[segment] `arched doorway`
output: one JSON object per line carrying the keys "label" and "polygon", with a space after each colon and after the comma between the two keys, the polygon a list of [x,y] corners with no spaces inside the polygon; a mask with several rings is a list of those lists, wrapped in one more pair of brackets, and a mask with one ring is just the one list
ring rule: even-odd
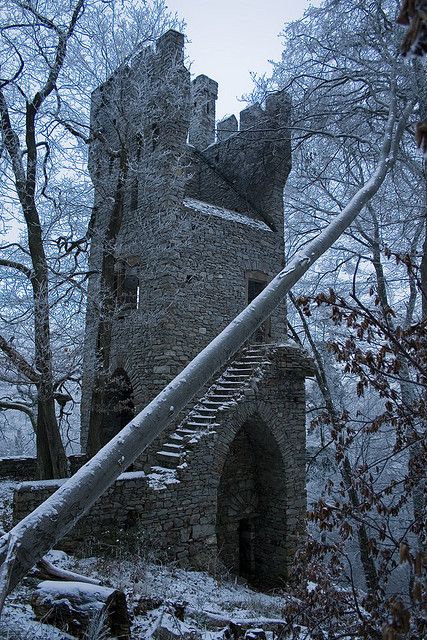
{"label": "arched doorway", "polygon": [[217,525],[218,548],[221,559],[230,571],[245,578],[252,583],[264,586],[272,586],[281,583],[286,577],[286,510],[287,504],[285,470],[283,460],[277,443],[271,432],[258,417],[254,417],[243,424],[230,446],[223,468],[218,490]]}
{"label": "arched doorway", "polygon": [[103,446],[113,438],[134,416],[135,410],[133,396],[133,388],[129,376],[122,367],[118,367],[111,376],[106,388],[106,405],[103,414],[101,429],[101,446]]}

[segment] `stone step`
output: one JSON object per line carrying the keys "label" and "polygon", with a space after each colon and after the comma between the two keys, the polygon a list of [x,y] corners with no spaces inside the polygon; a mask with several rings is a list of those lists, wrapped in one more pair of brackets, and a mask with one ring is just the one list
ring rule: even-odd
{"label": "stone step", "polygon": [[192,412],[192,416],[197,417],[195,416],[202,417],[213,417],[215,413],[215,410],[211,408],[201,405],[196,408],[193,414]]}
{"label": "stone step", "polygon": [[169,438],[171,441],[175,441],[178,444],[183,442],[183,437],[177,433],[177,430],[170,434]]}
{"label": "stone step", "polygon": [[224,397],[220,397],[216,398],[214,397],[211,399],[207,399],[207,398],[203,400],[203,406],[209,408],[215,408],[215,409],[232,400],[232,396],[228,396]]}
{"label": "stone step", "polygon": [[182,453],[184,450],[184,446],[181,444],[177,444],[173,442],[168,441],[163,444],[163,451],[173,452],[178,453]]}
{"label": "stone step", "polygon": [[181,454],[176,453],[162,450],[157,452],[157,460],[161,461],[162,465],[168,468],[176,468],[179,464],[181,460]]}
{"label": "stone step", "polygon": [[216,411],[212,414],[214,415],[206,416],[192,415],[188,417],[188,418],[183,424],[192,428],[196,429],[205,428],[211,424],[216,418]]}
{"label": "stone step", "polygon": [[245,375],[249,376],[253,374],[253,368],[250,368],[245,365],[242,364],[241,368],[235,365],[234,364],[233,368],[227,369],[225,376],[226,375],[241,375],[245,374]]}
{"label": "stone step", "polygon": [[238,387],[234,388],[236,389],[231,389],[230,388],[229,393],[224,393],[225,390],[223,390],[223,393],[217,393],[210,398],[209,401],[211,400],[221,402],[221,401],[226,403],[227,402],[231,400],[234,396],[236,391],[237,391]]}
{"label": "stone step", "polygon": [[198,430],[207,427],[206,423],[185,422],[185,426],[180,426],[176,429],[175,433],[183,438],[191,438],[195,434],[196,434]]}
{"label": "stone step", "polygon": [[[193,434],[193,435],[198,432],[197,431],[206,429],[206,427],[211,427],[217,423],[211,421],[207,422],[202,422],[189,420],[189,421],[184,423],[186,427],[187,426],[190,427],[187,431],[188,431],[187,435]],[[178,427],[177,432],[182,430],[186,431],[185,429],[185,428]]]}

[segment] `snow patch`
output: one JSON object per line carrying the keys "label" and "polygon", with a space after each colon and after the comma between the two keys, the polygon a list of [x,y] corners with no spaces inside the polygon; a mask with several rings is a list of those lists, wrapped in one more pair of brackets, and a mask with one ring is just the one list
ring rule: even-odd
{"label": "snow patch", "polygon": [[184,198],[184,206],[203,214],[220,218],[233,222],[236,222],[242,224],[264,231],[272,232],[272,229],[268,225],[261,221],[249,217],[249,214],[244,214],[221,207],[207,203],[191,198]]}

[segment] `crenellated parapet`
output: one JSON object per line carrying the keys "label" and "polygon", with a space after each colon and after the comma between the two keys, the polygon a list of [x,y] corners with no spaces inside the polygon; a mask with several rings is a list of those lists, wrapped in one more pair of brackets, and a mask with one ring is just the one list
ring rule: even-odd
{"label": "crenellated parapet", "polygon": [[[114,197],[119,169],[125,172],[126,196],[130,208],[136,210],[146,201],[151,209],[155,197],[149,198],[150,187],[158,191],[160,178],[170,171],[170,165],[181,156],[185,147],[189,127],[190,109],[190,75],[184,64],[184,35],[171,29],[157,40],[155,46],[142,49],[127,60],[101,85],[92,93],[91,118],[92,142],[89,149],[89,170],[95,189],[96,198],[95,205],[104,206],[109,196]],[[156,174],[156,185],[144,179]]]}
{"label": "crenellated parapet", "polygon": [[265,105],[254,104],[240,111],[239,124],[234,115],[224,119],[217,125],[217,140],[215,144],[209,143],[203,150],[198,144],[192,156],[191,176],[187,186],[187,194],[217,204],[221,204],[264,220],[274,231],[283,232],[283,189],[291,167],[290,124],[291,103],[287,94],[283,91],[271,94],[266,98]]}

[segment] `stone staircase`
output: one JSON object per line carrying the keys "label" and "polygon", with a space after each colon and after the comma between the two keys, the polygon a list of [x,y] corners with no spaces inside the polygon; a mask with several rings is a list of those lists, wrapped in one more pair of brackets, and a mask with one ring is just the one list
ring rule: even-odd
{"label": "stone staircase", "polygon": [[161,450],[157,451],[156,458],[158,466],[153,469],[175,469],[184,462],[186,454],[201,433],[214,428],[218,425],[218,411],[227,404],[236,401],[238,397],[248,389],[256,371],[266,360],[265,356],[267,349],[272,345],[256,344],[245,348],[239,355],[236,360],[232,362],[198,402],[163,444]]}

